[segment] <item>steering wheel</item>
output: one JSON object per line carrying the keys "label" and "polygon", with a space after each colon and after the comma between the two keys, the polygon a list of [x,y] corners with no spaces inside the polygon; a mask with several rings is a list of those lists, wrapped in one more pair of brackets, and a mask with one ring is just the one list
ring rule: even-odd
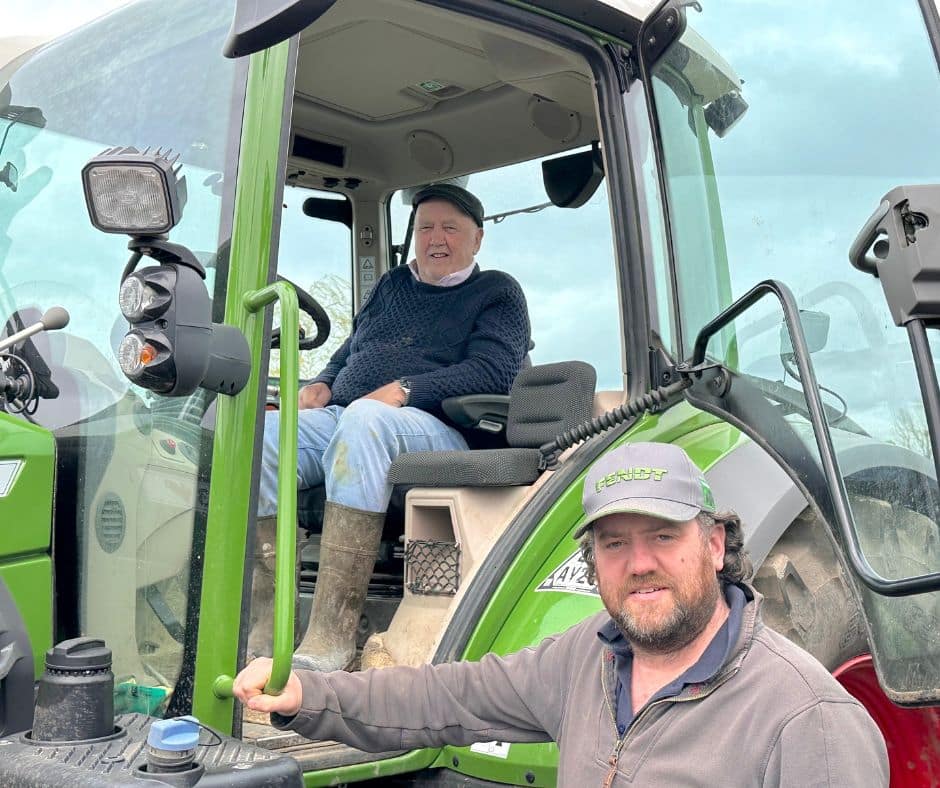
{"label": "steering wheel", "polygon": [[[316,334],[308,338],[301,328],[299,346],[299,350],[310,350],[321,346],[329,339],[331,324],[330,317],[320,304],[305,290],[285,277],[277,274],[276,279],[290,284],[295,290],[297,295],[299,308],[305,313],[312,318],[316,329]],[[271,349],[280,349],[280,329],[276,328],[272,333]]]}

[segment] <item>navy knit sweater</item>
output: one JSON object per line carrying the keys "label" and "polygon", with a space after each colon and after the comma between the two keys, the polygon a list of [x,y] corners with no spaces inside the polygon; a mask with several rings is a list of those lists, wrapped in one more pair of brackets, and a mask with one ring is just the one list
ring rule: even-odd
{"label": "navy knit sweater", "polygon": [[344,406],[390,382],[404,378],[411,383],[409,406],[440,414],[440,402],[447,397],[478,393],[507,394],[528,350],[530,329],[525,299],[519,284],[506,273],[475,268],[468,279],[452,287],[439,287],[417,281],[407,266],[398,267],[383,275],[354,321],[351,336],[339,347],[324,370],[313,381],[329,384],[332,394],[331,403]]}

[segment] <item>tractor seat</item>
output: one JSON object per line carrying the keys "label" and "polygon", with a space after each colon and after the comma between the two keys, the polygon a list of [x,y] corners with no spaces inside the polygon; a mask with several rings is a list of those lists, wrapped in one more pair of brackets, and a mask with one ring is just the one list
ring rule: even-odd
{"label": "tractor seat", "polygon": [[[558,435],[592,417],[596,372],[590,364],[578,360],[526,367],[518,373],[508,397],[477,395],[453,398],[444,402],[445,412],[454,413],[462,411],[488,422],[501,417],[500,408],[505,407],[505,437],[508,448],[412,452],[399,456],[390,467],[389,482],[394,485],[389,510],[388,527],[401,520],[405,494],[410,487],[496,487],[529,485],[541,474],[539,447]],[[325,500],[325,487],[320,486],[298,491],[298,519],[301,526],[313,532],[319,532]]]}
{"label": "tractor seat", "polygon": [[596,381],[596,371],[591,365],[579,360],[532,366],[519,372],[510,391],[506,423],[506,448],[448,451],[409,452],[396,458],[390,468],[388,481],[395,486],[448,487],[495,487],[529,485],[541,475],[539,447],[563,432],[591,418]]}

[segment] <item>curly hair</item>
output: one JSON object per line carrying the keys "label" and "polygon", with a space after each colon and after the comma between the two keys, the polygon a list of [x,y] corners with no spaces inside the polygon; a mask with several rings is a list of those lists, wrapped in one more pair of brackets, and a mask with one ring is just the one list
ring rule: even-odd
{"label": "curly hair", "polygon": [[[707,538],[713,528],[720,523],[725,527],[725,554],[722,568],[718,573],[719,580],[726,583],[733,583],[750,580],[753,575],[753,566],[744,544],[743,526],[739,517],[736,513],[729,511],[712,514],[702,511],[696,518],[699,524],[703,537]],[[579,544],[582,558],[587,566],[586,579],[591,585],[596,585],[596,566],[594,558],[594,529],[590,528],[581,538]]]}

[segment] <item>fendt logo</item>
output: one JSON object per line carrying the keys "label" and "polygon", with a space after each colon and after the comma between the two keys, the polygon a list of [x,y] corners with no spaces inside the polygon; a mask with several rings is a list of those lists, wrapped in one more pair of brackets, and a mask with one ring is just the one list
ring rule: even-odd
{"label": "fendt logo", "polygon": [[579,548],[555,570],[544,579],[535,590],[539,592],[546,591],[564,592],[592,596],[599,596],[596,586],[587,582],[587,568]]}
{"label": "fendt logo", "polygon": [[622,468],[598,479],[595,484],[595,492],[599,492],[606,487],[610,487],[623,482],[638,481],[653,481],[658,482],[662,481],[664,476],[668,473],[668,469],[645,467],[641,467]]}

